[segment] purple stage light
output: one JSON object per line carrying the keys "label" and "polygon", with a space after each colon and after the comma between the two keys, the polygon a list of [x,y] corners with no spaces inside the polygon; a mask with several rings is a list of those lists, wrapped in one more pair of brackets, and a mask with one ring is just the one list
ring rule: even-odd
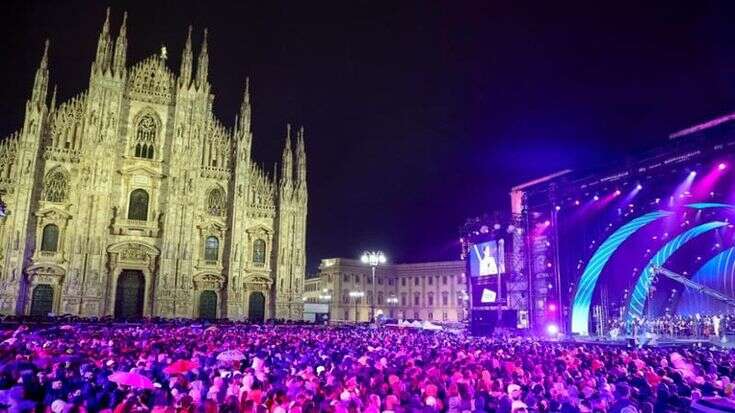
{"label": "purple stage light", "polygon": [[636,187],[636,190],[640,191],[641,189],[642,191],[643,186],[640,184],[639,183]]}
{"label": "purple stage light", "polygon": [[723,162],[718,165],[718,169],[721,171],[725,170],[727,168],[727,164]]}
{"label": "purple stage light", "polygon": [[561,207],[562,206],[557,205],[556,207],[555,205],[555,210],[558,211],[560,211]]}
{"label": "purple stage light", "polygon": [[558,325],[552,323],[552,324],[547,325],[546,330],[546,331],[548,335],[553,337],[558,335],[559,333],[559,329]]}
{"label": "purple stage light", "polygon": [[575,200],[575,205],[578,206],[580,205],[580,201],[579,200]]}
{"label": "purple stage light", "polygon": [[616,190],[614,194],[616,195],[614,196],[618,196],[621,195],[621,191],[620,190]]}
{"label": "purple stage light", "polygon": [[598,201],[600,199],[598,195],[595,195],[593,198],[594,201]]}

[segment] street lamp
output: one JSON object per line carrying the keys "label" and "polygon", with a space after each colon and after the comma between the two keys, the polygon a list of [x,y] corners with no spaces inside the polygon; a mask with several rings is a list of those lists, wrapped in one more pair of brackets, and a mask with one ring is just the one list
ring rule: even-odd
{"label": "street lamp", "polygon": [[367,251],[362,254],[361,259],[362,263],[367,264],[371,266],[372,278],[372,298],[370,304],[370,321],[374,320],[375,312],[375,277],[376,267],[386,263],[387,259],[384,253],[380,251]]}

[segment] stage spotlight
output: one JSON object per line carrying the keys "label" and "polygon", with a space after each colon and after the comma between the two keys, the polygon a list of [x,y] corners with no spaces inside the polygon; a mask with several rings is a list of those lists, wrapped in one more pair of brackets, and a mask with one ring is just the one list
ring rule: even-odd
{"label": "stage spotlight", "polygon": [[723,162],[718,165],[718,169],[721,171],[726,169],[727,168],[727,164]]}
{"label": "stage spotlight", "polygon": [[614,196],[618,196],[621,195],[621,191],[619,190],[620,189],[616,190],[614,194],[616,195]]}
{"label": "stage spotlight", "polygon": [[559,329],[558,325],[552,323],[552,324],[547,325],[546,330],[547,334],[551,336],[555,336],[559,334]]}
{"label": "stage spotlight", "polygon": [[689,173],[689,177],[695,177],[697,174],[697,172],[693,170],[694,171],[690,171]]}
{"label": "stage spotlight", "polygon": [[549,305],[548,303],[548,310],[552,312],[556,311],[556,305],[554,303],[550,303]]}
{"label": "stage spotlight", "polygon": [[600,199],[598,195],[595,195],[593,198],[594,201],[598,201]]}
{"label": "stage spotlight", "polygon": [[562,206],[557,205],[556,207],[555,205],[555,210],[558,211],[560,211],[561,207]]}
{"label": "stage spotlight", "polygon": [[544,223],[545,226],[550,226],[551,224],[550,220],[546,220]]}
{"label": "stage spotlight", "polygon": [[580,201],[579,200],[575,200],[575,205],[578,206],[580,205]]}
{"label": "stage spotlight", "polygon": [[636,190],[640,190],[638,191],[642,190],[643,186],[640,184],[639,183],[636,187]]}

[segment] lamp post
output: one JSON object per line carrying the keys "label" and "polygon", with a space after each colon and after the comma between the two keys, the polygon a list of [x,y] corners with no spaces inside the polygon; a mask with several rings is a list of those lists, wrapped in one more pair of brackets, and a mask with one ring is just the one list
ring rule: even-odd
{"label": "lamp post", "polygon": [[364,292],[360,291],[350,291],[349,294],[350,297],[353,298],[355,306],[355,323],[359,322],[358,321],[358,300],[363,297],[365,296]]}
{"label": "lamp post", "polygon": [[375,314],[375,280],[376,266],[387,263],[387,259],[384,253],[380,251],[367,251],[362,254],[361,259],[362,263],[370,265],[371,269],[372,276],[371,280],[372,284],[371,288],[372,294],[372,298],[370,304],[370,321],[374,320]]}

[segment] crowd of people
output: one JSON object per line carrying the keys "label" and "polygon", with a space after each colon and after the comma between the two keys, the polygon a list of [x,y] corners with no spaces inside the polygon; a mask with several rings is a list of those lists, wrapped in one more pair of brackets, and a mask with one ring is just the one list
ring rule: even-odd
{"label": "crowd of people", "polygon": [[631,348],[562,342],[544,342],[531,338],[483,338],[406,328],[338,327],[293,325],[252,325],[233,323],[206,325],[179,322],[120,325],[76,322],[61,325],[30,327],[18,324],[0,331],[0,408],[12,412],[207,412],[282,413],[341,412],[504,412],[654,412],[689,411],[704,406],[727,409],[735,394],[735,351],[715,347]]}
{"label": "crowd of people", "polygon": [[[630,332],[634,335],[649,333],[664,337],[691,338],[708,339],[722,337],[735,331],[735,316],[728,314],[701,315],[697,314],[688,316],[667,314],[650,319],[642,318],[635,318],[630,326]],[[626,321],[619,319],[613,319],[608,324],[607,331],[613,335],[622,335],[627,328]]]}

